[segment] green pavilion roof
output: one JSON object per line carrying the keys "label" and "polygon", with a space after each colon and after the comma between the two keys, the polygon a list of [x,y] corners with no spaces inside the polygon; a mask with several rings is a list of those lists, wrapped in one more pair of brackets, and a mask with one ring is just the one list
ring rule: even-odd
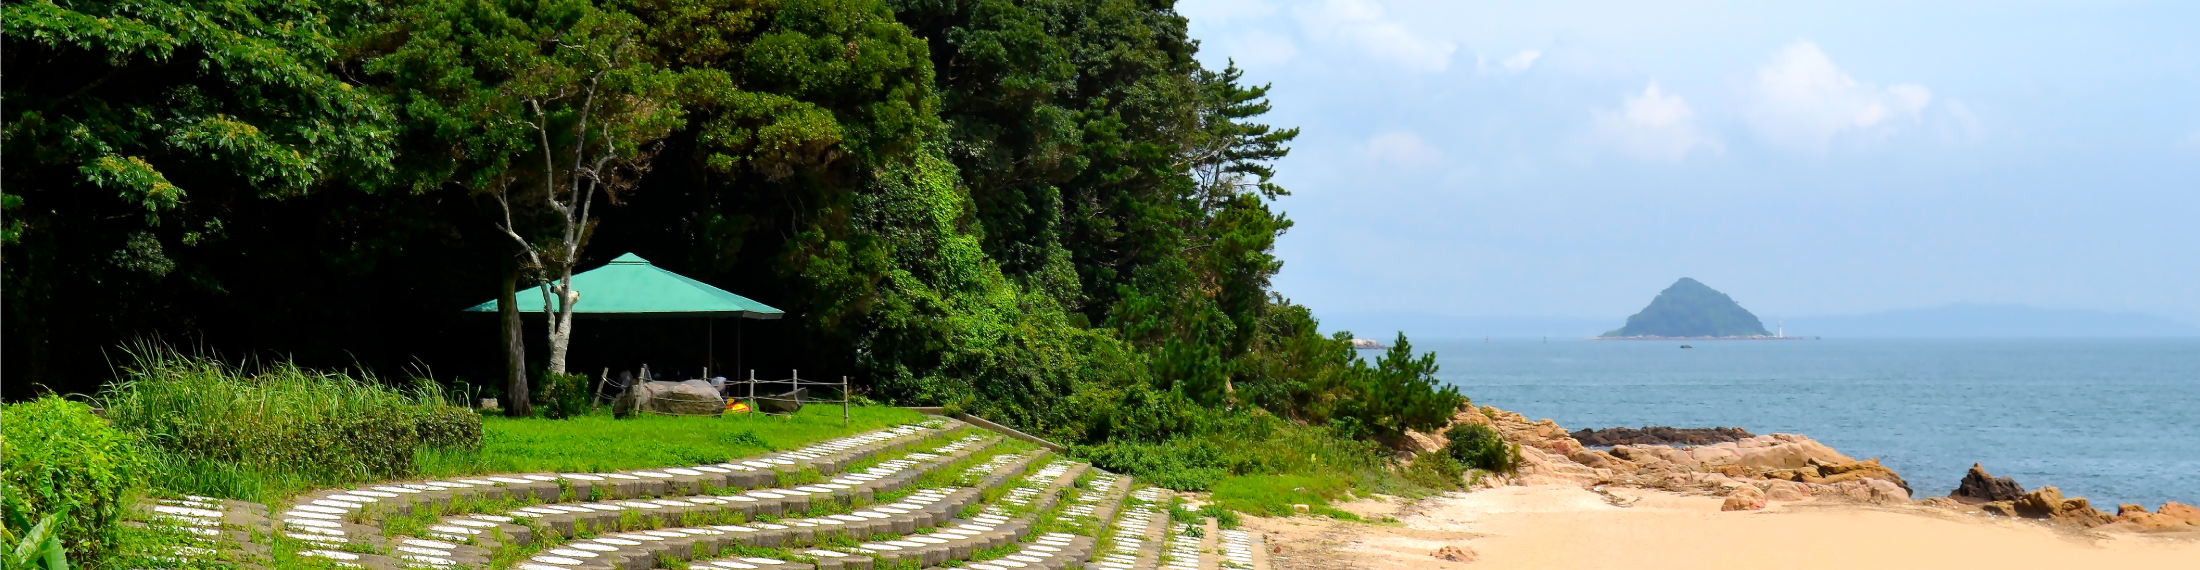
{"label": "green pavilion roof", "polygon": [[[783,311],[687,277],[656,267],[638,256],[628,252],[600,268],[573,275],[572,283],[578,297],[574,307],[574,314],[606,316],[736,316],[758,319],[776,319],[783,316]],[[519,291],[517,302],[520,312],[544,313],[544,297],[530,288]],[[497,312],[496,302],[492,300],[466,309],[475,312]]]}

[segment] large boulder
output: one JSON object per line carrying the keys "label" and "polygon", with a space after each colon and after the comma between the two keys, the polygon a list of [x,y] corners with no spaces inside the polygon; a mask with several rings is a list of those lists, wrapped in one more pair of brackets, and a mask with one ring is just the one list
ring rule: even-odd
{"label": "large boulder", "polygon": [[2200,526],[2200,508],[2175,502],[2166,502],[2156,513],[2157,515],[2189,525]]}
{"label": "large boulder", "polygon": [[726,404],[716,389],[707,382],[692,380],[683,382],[661,381],[638,382],[633,384],[615,400],[613,408],[615,415],[622,417],[638,412],[654,413],[671,415],[716,416],[722,414]]}
{"label": "large boulder", "polygon": [[1803,484],[1790,481],[1774,480],[1768,483],[1765,489],[1766,498],[1771,501],[1799,501],[1812,498],[1812,494],[1809,488]]}
{"label": "large boulder", "polygon": [[1779,437],[1787,434],[1775,434],[1771,436],[1762,436],[1738,443],[1739,455],[1732,463],[1747,468],[1761,470],[1799,469],[1808,465],[1813,460],[1830,464],[1851,463],[1855,460],[1813,440],[1797,436],[1790,438]]}
{"label": "large boulder", "polygon": [[2183,521],[2166,516],[2149,512],[2143,505],[2131,504],[2122,504],[2114,518],[2115,523],[2127,523],[2139,530],[2155,529],[2183,525]]}
{"label": "large boulder", "polygon": [[1631,472],[1638,466],[1617,457],[1607,451],[1599,450],[1581,449],[1569,454],[1568,458],[1575,462],[1594,469],[1608,469],[1621,472]]}
{"label": "large boulder", "polygon": [[1893,482],[1885,479],[1865,479],[1864,481],[1871,493],[1870,501],[1879,504],[1902,504],[1910,501],[1910,494],[1908,489]]}
{"label": "large boulder", "polygon": [[2092,508],[2085,498],[2064,498],[2058,489],[2052,486],[2044,486],[2014,501],[2014,509],[2017,515],[2023,517],[2069,523],[2084,527],[2100,526],[2113,522],[2113,517]]}
{"label": "large boulder", "polygon": [[1517,473],[1512,478],[1513,484],[1526,485],[1569,485],[1587,487],[1610,481],[1612,477],[1612,471],[1592,468],[1547,451],[1522,445],[1520,452],[1522,460]]}
{"label": "large boulder", "polygon": [[1584,445],[1603,447],[1622,445],[1708,445],[1717,443],[1730,442],[1751,438],[1752,434],[1740,428],[1726,427],[1702,428],[1675,428],[1663,426],[1652,426],[1639,429],[1621,427],[1598,430],[1585,428],[1571,433],[1571,437]]}
{"label": "large boulder", "polygon": [[[1521,414],[1497,409],[1493,407],[1483,406],[1472,412],[1455,415],[1454,421],[1466,421],[1489,425],[1507,441],[1526,447],[1536,448],[1554,453],[1562,458],[1583,447],[1581,443],[1570,436],[1568,432],[1550,419],[1531,421]],[[1460,418],[1469,415],[1478,417]]]}
{"label": "large boulder", "polygon": [[1727,496],[1722,505],[1721,510],[1726,511],[1759,510],[1765,508],[1767,501],[1766,496],[1753,486],[1744,485],[1735,489],[1735,491]]}
{"label": "large boulder", "polygon": [[2003,477],[1994,477],[1983,470],[1982,465],[1976,463],[1947,497],[1967,504],[1977,504],[2000,501],[2014,501],[2024,496],[2027,492],[2011,478]]}
{"label": "large boulder", "polygon": [[1881,480],[1889,482],[1902,489],[1905,496],[1911,494],[1911,489],[1899,475],[1878,463],[1877,458],[1843,463],[1830,463],[1812,457],[1803,468],[1775,470],[1764,473],[1765,478],[1787,480],[1818,485],[1835,485],[1852,482],[1858,483],[1869,498],[1869,487],[1864,483],[1870,480]]}

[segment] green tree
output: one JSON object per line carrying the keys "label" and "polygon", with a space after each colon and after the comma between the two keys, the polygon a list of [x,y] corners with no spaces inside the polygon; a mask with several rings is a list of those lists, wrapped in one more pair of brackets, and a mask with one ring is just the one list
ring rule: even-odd
{"label": "green tree", "polygon": [[58,380],[99,363],[67,356],[187,320],[169,309],[185,299],[223,294],[231,283],[213,268],[238,216],[264,202],[293,201],[338,189],[374,191],[389,177],[395,116],[388,104],[331,73],[338,30],[369,7],[355,2],[235,0],[126,2],[87,0],[31,0],[0,6],[0,66],[8,69],[0,84],[6,117],[0,133],[0,159],[7,163],[4,178],[6,307],[9,359],[26,361],[9,383]]}
{"label": "green tree", "polygon": [[[660,140],[682,124],[684,111],[673,94],[677,77],[654,66],[641,42],[642,22],[630,14],[582,0],[537,1],[429,0],[398,9],[392,18],[354,41],[365,71],[402,106],[408,150],[401,163],[413,187],[426,192],[447,185],[470,192],[487,205],[492,225],[509,240],[517,258],[499,296],[508,350],[520,350],[514,290],[522,273],[539,282],[547,313],[548,373],[563,375],[577,296],[570,279],[597,221],[592,211],[598,195],[615,205],[650,167]],[[529,413],[526,375],[515,357],[507,379],[510,414]]]}
{"label": "green tree", "polygon": [[1444,425],[1466,400],[1455,387],[1442,385],[1435,375],[1439,368],[1432,352],[1416,356],[1407,338],[1401,331],[1393,344],[1372,369],[1364,370],[1359,388],[1353,400],[1342,405],[1344,412],[1384,437],[1399,437],[1407,430],[1427,431]]}

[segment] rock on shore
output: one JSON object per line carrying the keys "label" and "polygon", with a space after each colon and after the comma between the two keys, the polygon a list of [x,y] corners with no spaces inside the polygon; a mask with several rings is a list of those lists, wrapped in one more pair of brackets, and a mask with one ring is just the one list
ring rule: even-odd
{"label": "rock on shore", "polygon": [[[1516,474],[1483,476],[1479,484],[1484,487],[1520,485],[1624,486],[1727,496],[1723,510],[1757,510],[1774,501],[1831,500],[1881,504],[1911,503],[1914,492],[1900,475],[1873,459],[1857,460],[1799,434],[1746,435],[1746,431],[1730,428],[1736,440],[1693,446],[1633,443],[1614,445],[1609,450],[1588,448],[1580,437],[1600,442],[1634,438],[1642,432],[1668,440],[1686,430],[1658,434],[1665,427],[1640,430],[1584,430],[1570,433],[1549,419],[1531,421],[1520,414],[1484,406],[1461,411],[1451,418],[1451,425],[1470,423],[1488,426],[1521,450],[1521,464]],[[2065,497],[2052,486],[2028,492],[2009,477],[1993,477],[1976,463],[1956,490],[1943,497],[1928,498],[1922,504],[1954,509],[1972,506],[1988,514],[2036,519],[2088,528],[2155,533],[2193,533],[2200,539],[2200,508],[2172,502],[2151,513],[2139,505],[2120,505],[2115,516],[2096,509],[2085,498]],[[1432,433],[1408,432],[1400,458],[1443,448],[1442,430]]]}
{"label": "rock on shore", "polygon": [[[1482,406],[1453,416],[1452,424],[1475,423],[1490,426],[1506,440],[1521,446],[1521,469],[1513,475],[1485,477],[1484,486],[1560,484],[1581,486],[1618,485],[1728,495],[1747,489],[1741,505],[1819,498],[1868,502],[1909,501],[1910,490],[1898,475],[1873,460],[1858,461],[1800,434],[1773,434],[1741,437],[1736,440],[1685,448],[1668,445],[1631,444],[1614,446],[1610,450],[1588,449],[1575,435],[1547,419],[1531,421],[1520,414]],[[1445,443],[1440,435],[1415,433],[1408,438],[1417,452],[1438,449]]]}
{"label": "rock on shore", "polygon": [[1976,504],[2003,501],[2014,501],[2023,497],[2027,492],[2009,477],[1993,477],[1984,470],[1981,464],[1975,464],[1960,482],[1958,488],[1950,493],[1948,497],[1964,504]]}
{"label": "rock on shore", "polygon": [[1639,429],[1622,427],[1609,428],[1600,430],[1584,429],[1573,432],[1570,436],[1586,446],[1605,447],[1621,445],[1705,445],[1736,441],[1754,436],[1742,428],[1726,427],[1702,428],[1675,428],[1663,426],[1651,426]]}

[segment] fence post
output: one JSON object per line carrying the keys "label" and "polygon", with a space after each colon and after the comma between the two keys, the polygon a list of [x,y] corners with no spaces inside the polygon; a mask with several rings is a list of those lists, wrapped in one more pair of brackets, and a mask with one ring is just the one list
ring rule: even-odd
{"label": "fence post", "polygon": [[850,402],[850,394],[848,390],[848,378],[845,374],[842,379],[840,396],[843,404],[844,414],[844,428],[851,424]]}
{"label": "fence post", "polygon": [[754,376],[754,370],[752,369],[747,380],[749,405],[748,414],[752,417],[756,413],[756,409],[759,404],[756,400],[755,388],[756,382]]}

